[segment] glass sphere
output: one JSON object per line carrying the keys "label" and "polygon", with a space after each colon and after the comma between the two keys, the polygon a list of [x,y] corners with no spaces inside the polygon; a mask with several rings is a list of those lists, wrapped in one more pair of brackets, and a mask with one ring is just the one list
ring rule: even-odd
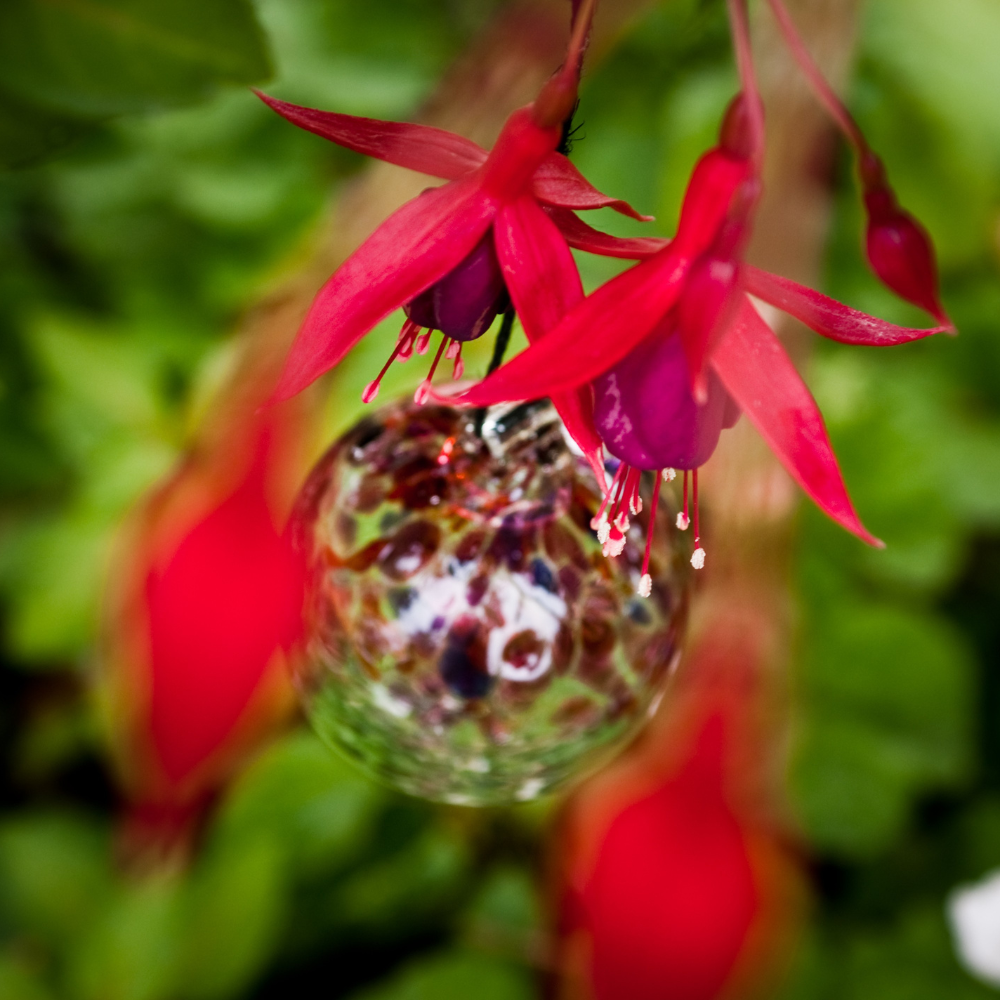
{"label": "glass sphere", "polygon": [[296,680],[308,717],[321,738],[382,779],[413,795],[459,804],[480,805],[530,800],[598,766],[632,737],[656,705],[677,656],[689,589],[688,553],[676,549],[665,489],[651,552],[652,595],[644,599],[636,594],[646,537],[647,513],[633,517],[623,555],[605,559],[590,523],[600,504],[600,492],[588,465],[570,449],[556,411],[545,401],[481,412],[400,402],[363,419],[329,449],[304,486],[293,517],[294,538],[308,565],[306,636],[296,665]]}

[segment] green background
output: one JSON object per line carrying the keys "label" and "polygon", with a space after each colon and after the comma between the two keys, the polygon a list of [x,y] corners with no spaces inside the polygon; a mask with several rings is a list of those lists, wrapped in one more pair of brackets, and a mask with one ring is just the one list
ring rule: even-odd
{"label": "green background", "polygon": [[[225,794],[192,870],[136,880],[115,873],[112,832],[115,801],[89,686],[99,589],[112,533],[129,505],[172,466],[190,430],[194,402],[223,362],[240,315],[315,232],[335,190],[363,161],[281,121],[246,90],[259,82],[288,100],[370,116],[407,118],[497,4],[467,0],[6,0],[0,8],[0,435],[0,591],[3,632],[0,713],[0,997],[145,1000],[312,995],[379,999],[538,996],[530,961],[542,921],[538,872],[550,806],[479,812],[434,808],[375,787],[299,728],[272,745]],[[947,891],[1000,865],[1000,164],[1000,4],[989,0],[870,0],[864,10],[850,102],[908,206],[931,229],[941,257],[944,299],[962,334],[880,352],[818,344],[809,375],[861,514],[889,549],[871,552],[803,503],[796,564],[798,618],[790,795],[808,847],[816,903],[781,996],[789,1000],[987,997],[994,992],[965,975],[954,959],[943,912]],[[597,186],[629,199],[669,233],[689,167],[710,141],[733,82],[722,3],[668,0],[652,8],[586,82],[574,160]],[[839,162],[834,223],[823,290],[899,323],[923,320],[876,285],[858,253],[862,222],[848,156]],[[352,363],[359,390],[393,336],[387,326]],[[582,262],[590,285],[609,273],[603,262]]]}

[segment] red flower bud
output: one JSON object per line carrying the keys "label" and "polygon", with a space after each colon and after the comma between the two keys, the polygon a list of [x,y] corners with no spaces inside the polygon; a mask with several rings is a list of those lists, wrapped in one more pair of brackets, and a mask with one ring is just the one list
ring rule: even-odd
{"label": "red flower bud", "polygon": [[883,283],[902,298],[927,311],[943,324],[951,324],[940,302],[937,267],[932,243],[929,234],[914,217],[899,206],[893,193],[886,183],[866,189],[864,197],[868,218],[866,241],[866,252],[872,268]]}
{"label": "red flower bud", "polygon": [[864,199],[868,220],[866,239],[866,251],[871,266],[881,281],[899,296],[925,310],[945,326],[952,326],[940,302],[937,266],[931,238],[921,224],[900,206],[888,182],[884,166],[880,158],[868,148],[860,152],[858,169],[864,192]]}

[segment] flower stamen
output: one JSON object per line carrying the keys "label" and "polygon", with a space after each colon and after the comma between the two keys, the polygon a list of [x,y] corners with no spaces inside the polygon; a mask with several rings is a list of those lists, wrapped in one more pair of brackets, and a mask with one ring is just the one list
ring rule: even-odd
{"label": "flower stamen", "polygon": [[631,467],[626,465],[626,471],[624,476],[620,481],[608,519],[622,534],[629,528],[629,520],[624,507],[624,502],[630,491],[631,483],[635,470]]}
{"label": "flower stamen", "polygon": [[606,522],[605,512],[621,477],[628,468],[625,463],[620,463],[613,478],[610,486],[605,493],[600,507],[597,513],[591,520],[591,528],[599,533],[602,524]]}
{"label": "flower stamen", "polygon": [[625,543],[624,531],[628,528],[627,516],[623,522],[618,510],[625,496],[629,481],[633,472],[632,468],[623,462],[620,467],[612,485],[610,511],[602,517],[598,529],[598,539],[602,544],[604,557],[617,556],[623,551]]}
{"label": "flower stamen", "polygon": [[651,549],[661,487],[665,475],[658,472],[655,477],[655,482],[650,509],[646,543],[639,584],[637,590],[638,594],[645,598],[650,596],[652,588],[652,580],[648,571]]}
{"label": "flower stamen", "polygon": [[678,513],[676,520],[676,527],[682,531],[686,531],[690,524],[689,509],[689,474],[688,470],[684,470],[683,475],[683,507],[682,511]]}
{"label": "flower stamen", "polygon": [[695,548],[691,558],[691,565],[697,570],[703,569],[705,563],[706,553],[700,542],[698,487],[698,469],[692,471],[693,515],[694,540]]}
{"label": "flower stamen", "polygon": [[448,344],[450,338],[443,336],[441,343],[435,356],[430,369],[424,380],[420,384],[414,394],[414,401],[419,405],[423,405],[426,401],[430,393],[430,386],[437,367]]}
{"label": "flower stamen", "polygon": [[376,378],[368,384],[362,394],[362,401],[367,404],[371,402],[379,394],[380,383],[394,360],[406,361],[412,354],[414,341],[418,331],[422,328],[408,319],[404,323],[395,347]]}

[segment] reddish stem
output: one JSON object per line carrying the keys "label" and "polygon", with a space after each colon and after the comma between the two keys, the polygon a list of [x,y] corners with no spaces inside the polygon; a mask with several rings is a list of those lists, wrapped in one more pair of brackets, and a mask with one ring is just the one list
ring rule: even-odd
{"label": "reddish stem", "polygon": [[698,468],[692,471],[692,495],[693,517],[693,526],[694,540],[696,547],[700,540],[699,511],[698,488]]}
{"label": "reddish stem", "polygon": [[728,7],[737,65],[741,83],[747,102],[753,150],[752,155],[756,174],[760,174],[763,159],[764,143],[764,124],[763,107],[753,63],[749,24],[747,13],[746,0],[728,0]]}
{"label": "reddish stem", "polygon": [[789,13],[782,0],[768,0],[785,41],[794,58],[820,101],[852,145],[860,157],[869,151],[869,147],[856,121],[825,78],[799,34]]}
{"label": "reddish stem", "polygon": [[554,127],[560,125],[572,114],[577,98],[578,87],[584,54],[588,43],[593,17],[597,0],[582,0],[577,10],[572,33],[567,47],[566,58],[561,68],[546,82],[533,105],[533,116],[536,123],[543,127]]}

